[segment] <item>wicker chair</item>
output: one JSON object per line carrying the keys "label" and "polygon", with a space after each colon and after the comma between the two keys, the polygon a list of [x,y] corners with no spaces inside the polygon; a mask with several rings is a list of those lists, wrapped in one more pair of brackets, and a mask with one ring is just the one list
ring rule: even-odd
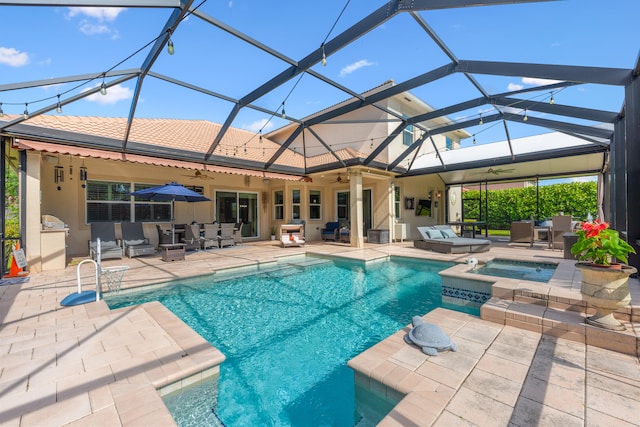
{"label": "wicker chair", "polygon": [[535,237],[534,232],[534,221],[518,221],[511,223],[510,232],[510,241],[514,243],[528,243],[532,245]]}

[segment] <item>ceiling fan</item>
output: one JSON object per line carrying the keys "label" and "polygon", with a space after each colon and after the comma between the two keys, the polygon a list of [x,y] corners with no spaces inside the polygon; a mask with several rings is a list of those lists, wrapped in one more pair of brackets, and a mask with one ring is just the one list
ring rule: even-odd
{"label": "ceiling fan", "polygon": [[516,169],[512,168],[507,169],[503,168],[494,168],[490,167],[487,171],[476,172],[472,174],[475,175],[490,175],[488,174],[494,175],[498,175],[511,173]]}
{"label": "ceiling fan", "polygon": [[192,175],[182,175],[188,177],[191,179],[193,179],[214,180],[215,179],[213,176],[206,174],[199,170],[195,170],[194,174]]}

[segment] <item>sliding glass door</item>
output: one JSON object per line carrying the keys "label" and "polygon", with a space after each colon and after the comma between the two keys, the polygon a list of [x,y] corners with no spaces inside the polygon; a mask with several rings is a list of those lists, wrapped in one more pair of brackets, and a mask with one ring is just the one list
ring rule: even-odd
{"label": "sliding glass door", "polygon": [[258,219],[258,214],[259,210],[257,193],[247,193],[220,191],[215,191],[215,202],[216,208],[215,217],[219,223],[243,223],[242,232],[242,237],[258,237],[259,224]]}
{"label": "sliding glass door", "polygon": [[[336,193],[336,215],[337,219],[341,224],[345,222],[351,222],[350,199],[350,191],[341,191]],[[363,189],[362,196],[363,194],[363,230],[365,236],[369,228],[371,228],[372,220],[372,189]]]}

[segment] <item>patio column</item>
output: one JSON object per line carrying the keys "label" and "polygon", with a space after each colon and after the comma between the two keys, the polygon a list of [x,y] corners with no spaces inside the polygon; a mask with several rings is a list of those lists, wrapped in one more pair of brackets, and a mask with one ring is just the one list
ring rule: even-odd
{"label": "patio column", "polygon": [[347,173],[349,177],[350,183],[350,243],[352,247],[360,248],[364,247],[363,226],[364,228],[363,211],[362,178],[362,173],[359,171],[349,171],[348,169]]}
{"label": "patio column", "polygon": [[397,223],[397,219],[395,215],[395,183],[390,177],[387,182],[388,184],[388,193],[387,197],[388,201],[388,206],[387,227],[389,230],[389,243],[394,242],[396,238],[395,233],[395,224]]}
{"label": "patio column", "polygon": [[25,241],[25,254],[29,272],[38,272],[42,271],[41,241],[41,205],[40,196],[41,188],[40,184],[41,168],[41,153],[29,150],[27,153],[25,180],[26,196],[24,202],[24,208],[28,214],[26,217],[24,241]]}

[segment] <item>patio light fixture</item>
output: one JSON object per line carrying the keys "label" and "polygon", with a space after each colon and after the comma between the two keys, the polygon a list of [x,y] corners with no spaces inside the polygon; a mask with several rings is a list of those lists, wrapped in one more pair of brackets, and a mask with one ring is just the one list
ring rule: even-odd
{"label": "patio light fixture", "polygon": [[551,96],[549,102],[552,106],[555,103],[554,96],[553,92],[550,92]]}
{"label": "patio light fixture", "polygon": [[2,107],[2,102],[0,102],[0,117],[3,117],[4,115],[4,113]]}
{"label": "patio light fixture", "polygon": [[105,96],[107,93],[107,87],[105,83],[105,74],[103,74],[103,81],[101,85],[100,91],[101,95]]}
{"label": "patio light fixture", "polygon": [[324,49],[324,41],[321,45],[322,53],[322,58],[321,62],[322,66],[326,66],[327,62],[327,61]]}
{"label": "patio light fixture", "polygon": [[527,113],[527,109],[525,109],[524,112],[523,120],[525,123],[528,119]]}
{"label": "patio light fixture", "polygon": [[169,55],[173,55],[175,52],[173,41],[172,42],[171,35],[172,34],[171,30],[168,30],[169,35],[169,39],[167,45],[167,51]]}
{"label": "patio light fixture", "polygon": [[25,103],[25,109],[23,113],[23,117],[26,121],[27,120],[29,116],[28,109],[28,103]]}
{"label": "patio light fixture", "polygon": [[482,113],[480,113],[479,123],[477,124],[482,125],[483,125]]}
{"label": "patio light fixture", "polygon": [[60,94],[58,94],[57,97],[58,99],[57,104],[56,111],[58,114],[62,113],[62,107],[60,101]]}
{"label": "patio light fixture", "polygon": [[286,115],[284,105],[285,105],[284,100],[282,104],[282,109],[281,118],[284,119],[286,118]]}

